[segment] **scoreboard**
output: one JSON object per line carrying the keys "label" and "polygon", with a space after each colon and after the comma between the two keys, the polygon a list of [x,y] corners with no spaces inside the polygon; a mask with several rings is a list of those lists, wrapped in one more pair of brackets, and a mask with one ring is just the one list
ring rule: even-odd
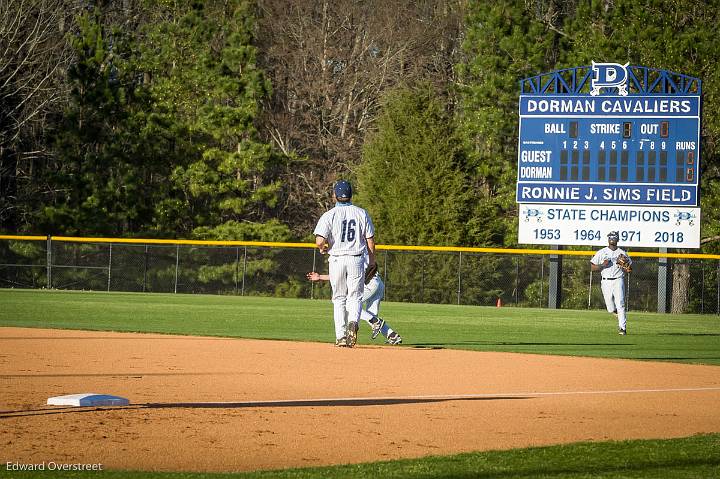
{"label": "scoreboard", "polygon": [[550,98],[546,96],[524,95],[520,99],[520,123],[517,196],[517,203],[627,204],[640,205],[694,206],[698,205],[698,179],[700,120],[699,97],[607,97],[568,97]]}
{"label": "scoreboard", "polygon": [[700,161],[701,96],[699,79],[661,70],[610,63],[593,63],[591,67],[576,67],[522,80],[519,102],[519,126],[516,197],[519,208],[519,242],[530,244],[573,245],[607,245],[606,232],[619,230],[623,247],[698,248],[700,235],[699,183]]}

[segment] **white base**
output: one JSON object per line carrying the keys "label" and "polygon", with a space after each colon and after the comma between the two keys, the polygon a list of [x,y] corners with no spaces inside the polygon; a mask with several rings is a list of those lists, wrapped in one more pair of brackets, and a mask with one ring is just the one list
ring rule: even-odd
{"label": "white base", "polygon": [[83,407],[92,406],[125,406],[129,405],[129,400],[118,396],[90,393],[83,394],[76,394],[52,397],[47,400],[47,405],[70,406],[79,406]]}

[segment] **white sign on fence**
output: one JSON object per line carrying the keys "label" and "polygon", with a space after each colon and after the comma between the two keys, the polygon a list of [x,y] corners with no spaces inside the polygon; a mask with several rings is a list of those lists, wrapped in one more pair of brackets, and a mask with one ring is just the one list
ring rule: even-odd
{"label": "white sign on fence", "polygon": [[700,208],[611,206],[537,204],[519,204],[519,244],[586,245],[607,246],[607,234],[611,231],[617,231],[621,234],[619,244],[624,247],[681,248],[699,248],[700,228]]}

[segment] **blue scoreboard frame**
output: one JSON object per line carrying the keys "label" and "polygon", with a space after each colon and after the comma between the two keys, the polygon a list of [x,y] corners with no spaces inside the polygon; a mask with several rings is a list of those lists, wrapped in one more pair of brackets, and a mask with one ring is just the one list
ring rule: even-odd
{"label": "blue scoreboard frame", "polygon": [[633,205],[694,207],[699,203],[698,193],[700,157],[701,84],[699,79],[667,71],[627,65],[593,63],[592,67],[579,67],[537,76],[522,81],[519,108],[520,120],[518,152],[518,175],[516,197],[517,203]]}

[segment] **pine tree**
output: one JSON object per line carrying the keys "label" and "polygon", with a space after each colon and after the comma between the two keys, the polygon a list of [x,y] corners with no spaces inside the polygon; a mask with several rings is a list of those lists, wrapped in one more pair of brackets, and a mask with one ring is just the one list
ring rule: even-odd
{"label": "pine tree", "polygon": [[134,179],[136,172],[130,164],[126,152],[116,144],[119,132],[128,117],[128,105],[132,100],[132,82],[128,80],[125,69],[129,48],[128,40],[122,32],[106,28],[103,24],[102,12],[97,9],[82,15],[78,20],[78,32],[70,39],[77,58],[67,73],[72,88],[70,102],[65,112],[62,126],[55,138],[54,150],[59,160],[57,170],[45,171],[45,180],[52,186],[44,207],[37,214],[36,222],[40,230],[47,233],[121,235],[129,231],[143,208],[147,210],[146,197],[138,193]]}
{"label": "pine tree", "polygon": [[[541,22],[525,9],[525,1],[501,0],[492,2],[474,1],[468,7],[466,38],[464,44],[467,61],[459,65],[461,104],[458,112],[460,129],[466,141],[469,159],[474,168],[473,185],[477,200],[473,216],[469,223],[471,242],[476,246],[512,245],[516,243],[517,234],[515,198],[515,186],[517,174],[517,153],[519,80],[552,69],[557,47],[557,35],[551,25]],[[541,11],[543,18],[556,16]]]}
{"label": "pine tree", "polygon": [[377,125],[377,131],[366,141],[363,151],[363,160],[358,172],[358,203],[369,211],[377,228],[379,240],[385,243],[439,245],[457,245],[463,243],[464,225],[469,208],[470,196],[461,144],[455,133],[452,120],[428,86],[405,88],[390,93],[386,98]]}
{"label": "pine tree", "polygon": [[157,228],[162,231],[173,230],[203,238],[223,236],[238,239],[248,239],[277,237],[279,223],[271,222],[266,232],[261,225],[270,219],[277,202],[280,184],[276,181],[276,169],[283,160],[268,145],[259,141],[254,123],[259,112],[260,100],[270,93],[270,84],[256,65],[256,48],[252,45],[254,17],[249,2],[235,0],[221,3],[194,2],[191,6],[176,6],[165,11],[151,27],[141,57],[141,66],[149,77],[149,91],[154,107],[153,120],[177,139],[176,165],[169,179],[174,192],[157,206]]}

